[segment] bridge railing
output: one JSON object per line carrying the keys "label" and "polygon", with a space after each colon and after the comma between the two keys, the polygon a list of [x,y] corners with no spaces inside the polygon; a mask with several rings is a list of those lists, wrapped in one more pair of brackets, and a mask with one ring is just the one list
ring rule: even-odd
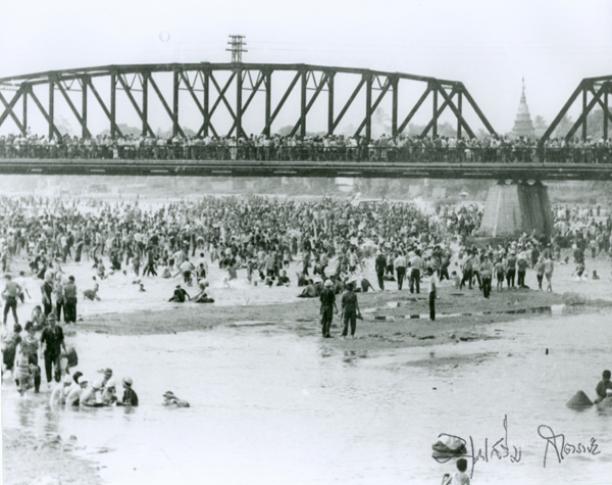
{"label": "bridge railing", "polygon": [[46,160],[63,159],[142,160],[193,160],[292,161],[396,162],[411,163],[425,163],[429,162],[452,163],[548,163],[562,164],[612,163],[612,145],[566,147],[558,148],[522,146],[484,147],[439,147],[406,145],[397,147],[379,146],[339,146],[330,147],[314,145],[277,146],[231,145],[152,145],[138,146],[134,145],[58,144],[0,144],[0,159],[41,159]]}

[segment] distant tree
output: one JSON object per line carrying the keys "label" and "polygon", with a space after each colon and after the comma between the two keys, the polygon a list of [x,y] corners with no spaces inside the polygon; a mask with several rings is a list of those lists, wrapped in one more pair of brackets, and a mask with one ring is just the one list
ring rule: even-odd
{"label": "distant tree", "polygon": [[557,126],[552,135],[552,137],[559,138],[564,137],[571,128],[574,123],[571,117],[565,115],[560,121]]}
{"label": "distant tree", "polygon": [[536,135],[538,138],[542,136],[548,127],[548,124],[542,116],[538,115],[536,115],[534,119],[534,127]]}
{"label": "distant tree", "polygon": [[[117,126],[122,133],[127,136],[128,135],[139,136],[143,130],[140,128],[134,127],[120,122]],[[105,129],[100,132],[99,135],[106,136],[110,135],[110,129]]]}

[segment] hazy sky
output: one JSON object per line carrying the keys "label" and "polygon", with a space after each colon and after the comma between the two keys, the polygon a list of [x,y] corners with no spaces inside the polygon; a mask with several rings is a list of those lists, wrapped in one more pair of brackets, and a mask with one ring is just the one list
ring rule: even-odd
{"label": "hazy sky", "polygon": [[485,0],[319,0],[303,1],[277,0],[205,1],[185,0],[159,1],[109,0],[21,0],[2,2],[2,28],[0,32],[0,76],[52,69],[122,63],[200,61],[226,61],[230,57],[225,50],[227,33],[246,34],[249,51],[244,60],[263,62],[299,62],[374,68],[428,75],[463,81],[497,129],[502,132],[511,129],[518,103],[522,76],[526,78],[528,98],[532,115],[540,114],[550,121],[582,77],[612,74],[612,2],[604,0],[516,0],[504,2]]}

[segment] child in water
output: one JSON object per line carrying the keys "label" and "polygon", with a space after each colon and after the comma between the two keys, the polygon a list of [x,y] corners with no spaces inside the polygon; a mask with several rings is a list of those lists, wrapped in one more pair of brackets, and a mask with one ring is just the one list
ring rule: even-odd
{"label": "child in water", "polygon": [[26,346],[19,346],[19,351],[15,361],[15,380],[18,386],[18,391],[22,396],[26,390],[32,387],[33,375],[35,367],[30,361],[28,352]]}
{"label": "child in water", "polygon": [[464,457],[457,460],[456,465],[458,470],[452,477],[448,473],[444,475],[442,481],[442,485],[470,485],[470,480],[469,476],[466,472],[467,468],[467,461]]}

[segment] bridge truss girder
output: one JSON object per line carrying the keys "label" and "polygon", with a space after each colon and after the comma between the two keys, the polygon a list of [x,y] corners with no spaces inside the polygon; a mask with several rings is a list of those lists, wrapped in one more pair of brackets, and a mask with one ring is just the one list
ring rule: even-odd
{"label": "bridge truss girder", "polygon": [[[326,133],[334,134],[348,111],[358,103],[359,94],[365,99],[364,114],[353,135],[371,139],[374,113],[384,99],[391,98],[391,132],[393,136],[403,133],[417,112],[423,108],[428,99],[431,104],[431,114],[421,136],[438,135],[438,119],[447,109],[454,115],[457,136],[475,137],[475,132],[464,116],[464,103],[468,104],[489,135],[496,132],[462,82],[416,75],[351,68],[297,64],[198,63],[194,64],[169,64],[108,66],[45,72],[0,79],[0,127],[10,119],[23,135],[28,132],[28,114],[35,108],[47,123],[49,139],[62,136],[55,114],[56,97],[62,98],[85,138],[93,136],[88,121],[89,99],[94,100],[107,120],[110,134],[114,138],[123,135],[117,113],[117,93],[125,93],[127,104],[140,121],[142,135],[155,135],[150,123],[149,104],[152,96],[158,99],[172,126],[172,136],[183,137],[187,136],[178,116],[182,108],[179,92],[184,92],[201,117],[197,136],[247,136],[243,124],[244,116],[258,92],[265,97],[260,133],[270,136],[274,122],[292,94],[299,93],[299,105],[290,134],[306,136],[308,115],[317,100],[326,92]],[[402,106],[398,97],[401,81],[420,83],[425,87],[422,95],[411,106]],[[348,74],[355,78],[354,87],[350,95],[340,106],[336,106],[337,92],[335,80],[338,74]],[[274,104],[273,75],[280,72],[291,73],[291,81],[279,91],[280,97]],[[230,131],[222,132],[213,119],[222,105],[231,119]],[[172,74],[171,88],[166,90],[156,78],[163,74]],[[47,92],[46,102],[42,102],[40,92]],[[103,84],[107,85],[107,96],[99,87]],[[408,107],[407,114],[399,116]]]}
{"label": "bridge truss girder", "polygon": [[609,104],[609,94],[612,93],[612,75],[592,78],[586,78],[582,80],[570,96],[550,125],[540,139],[540,144],[549,139],[558,127],[563,119],[580,98],[580,114],[564,137],[567,140],[572,139],[580,128],[581,130],[581,138],[583,141],[587,139],[587,119],[589,114],[598,106],[603,111],[602,124],[602,134],[604,139],[608,139],[608,130],[609,122],[612,122],[612,111]]}

